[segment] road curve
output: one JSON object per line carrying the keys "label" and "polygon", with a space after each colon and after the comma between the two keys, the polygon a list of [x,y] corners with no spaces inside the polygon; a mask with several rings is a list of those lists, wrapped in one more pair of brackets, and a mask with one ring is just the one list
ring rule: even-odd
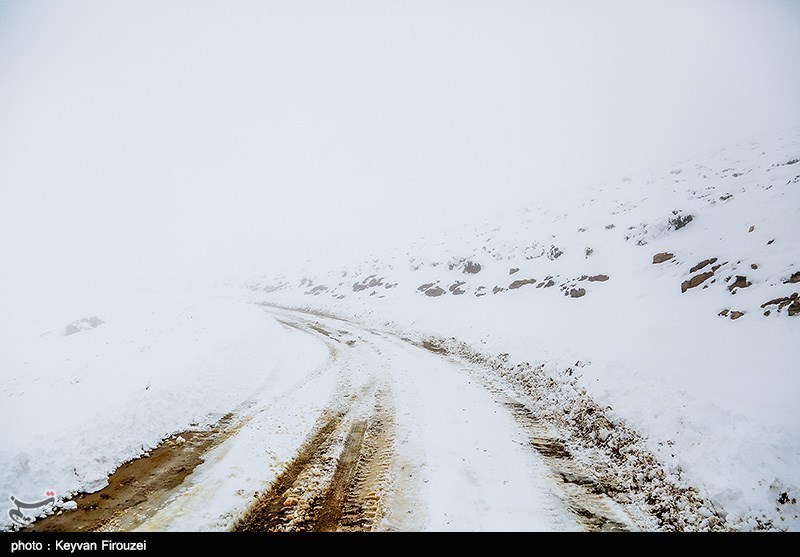
{"label": "road curve", "polygon": [[[617,504],[594,487],[590,472],[582,469],[558,439],[552,437],[524,405],[483,383],[475,365],[403,338],[331,316],[264,305],[265,311],[299,336],[310,336],[328,350],[320,365],[297,364],[292,371],[291,384],[278,393],[267,385],[204,437],[203,458],[189,470],[180,467],[180,482],[164,482],[169,488],[142,493],[129,505],[114,500],[114,492],[99,493],[92,504],[67,514],[80,518],[80,513],[94,513],[95,521],[84,521],[85,529],[122,530],[348,531],[353,530],[447,531],[554,531],[635,529],[634,523]],[[37,523],[40,529],[70,529],[68,522],[55,516]],[[171,444],[167,456],[198,447]],[[153,478],[170,472],[155,466],[142,472]],[[139,484],[135,476],[122,482],[126,486]]]}

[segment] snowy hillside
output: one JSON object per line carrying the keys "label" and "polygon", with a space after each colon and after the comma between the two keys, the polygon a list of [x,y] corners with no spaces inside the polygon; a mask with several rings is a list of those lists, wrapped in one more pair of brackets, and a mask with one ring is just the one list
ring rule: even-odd
{"label": "snowy hillside", "polygon": [[[3,385],[0,418],[7,426],[0,449],[0,491],[27,503],[42,500],[45,492],[53,492],[59,503],[80,492],[94,492],[108,484],[107,478],[118,466],[145,453],[173,434],[210,426],[240,406],[255,393],[268,393],[282,389],[293,378],[284,371],[295,361],[323,356],[325,352],[291,336],[256,308],[238,303],[169,295],[155,295],[121,289],[94,289],[90,296],[72,299],[58,307],[49,306],[41,316],[26,315],[23,328],[10,323],[2,338]],[[14,525],[5,511],[0,516],[0,525],[6,529]],[[37,308],[29,303],[22,307]]]}
{"label": "snowy hillside", "polygon": [[[309,263],[306,269],[262,277],[248,283],[250,301],[326,310],[403,331],[417,331],[444,347],[450,337],[467,343],[463,350],[492,357],[507,353],[504,375],[543,373],[575,395],[588,394],[614,426],[583,440],[613,455],[617,466],[636,483],[636,474],[621,456],[632,435],[661,462],[670,485],[696,486],[712,508],[728,529],[800,529],[800,419],[798,367],[793,352],[800,335],[800,247],[796,234],[800,216],[800,133],[794,133],[735,146],[641,176],[629,176],[615,183],[593,185],[573,194],[550,196],[481,223],[468,222],[407,247],[376,254],[355,265],[345,260],[335,266]],[[678,501],[670,501],[673,525],[693,527]],[[580,415],[572,420],[572,430],[580,430]],[[646,503],[658,508],[658,494]],[[528,368],[513,368],[517,362],[529,362]],[[567,408],[563,400],[550,407]]]}

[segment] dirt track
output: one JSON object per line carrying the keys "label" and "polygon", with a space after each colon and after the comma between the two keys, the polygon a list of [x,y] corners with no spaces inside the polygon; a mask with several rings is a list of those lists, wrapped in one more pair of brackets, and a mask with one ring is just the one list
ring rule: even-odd
{"label": "dirt track", "polygon": [[[168,438],[145,456],[135,459],[119,467],[108,479],[108,485],[99,491],[87,494],[81,494],[74,499],[78,506],[76,511],[51,515],[34,523],[28,529],[32,531],[93,531],[101,529],[123,514],[137,508],[141,511],[156,504],[182,483],[203,460],[204,453],[217,444],[229,434],[229,427],[232,416],[228,415],[212,429],[185,432]],[[116,524],[119,529],[124,524]]]}
{"label": "dirt track", "polygon": [[[562,442],[543,428],[525,406],[484,385],[480,386],[461,371],[465,363],[444,353],[328,316],[268,308],[285,325],[312,335],[328,345],[337,375],[333,396],[304,440],[299,438],[294,456],[285,462],[263,491],[243,505],[230,527],[236,531],[317,531],[449,529],[552,529],[619,530],[636,528],[624,511],[605,494],[614,488],[596,483],[590,471],[575,462]],[[40,520],[33,527],[37,530],[127,530],[146,527],[154,513],[169,514],[169,503],[183,496],[178,488],[204,459],[204,454],[223,441],[231,443],[252,414],[233,414],[213,430],[183,434],[184,443],[169,439],[148,455],[118,468],[103,491],[77,497],[78,510]],[[520,502],[507,504],[516,509],[525,504],[532,516],[527,523],[524,509],[512,515],[513,522],[491,516],[506,513],[504,497]],[[451,493],[452,502],[440,499],[443,492]],[[158,529],[165,524],[163,517],[156,522]]]}

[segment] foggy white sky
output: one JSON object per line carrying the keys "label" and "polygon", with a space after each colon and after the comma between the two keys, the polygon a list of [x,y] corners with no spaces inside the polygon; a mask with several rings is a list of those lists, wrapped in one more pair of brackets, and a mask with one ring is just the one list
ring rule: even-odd
{"label": "foggy white sky", "polygon": [[467,221],[491,209],[529,203],[560,188],[598,182],[761,133],[800,125],[800,1],[430,1],[322,1],[150,2],[132,1],[0,1],[0,253],[4,275],[23,276],[75,272],[110,280],[147,270],[183,275],[264,269],[286,254],[348,253],[415,236],[440,223]]}

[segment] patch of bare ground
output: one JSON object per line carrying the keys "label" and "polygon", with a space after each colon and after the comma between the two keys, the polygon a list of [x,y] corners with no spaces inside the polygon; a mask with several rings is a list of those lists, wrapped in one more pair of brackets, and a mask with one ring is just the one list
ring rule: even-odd
{"label": "patch of bare ground", "polygon": [[227,414],[215,427],[205,430],[183,432],[166,439],[148,453],[124,464],[108,477],[108,486],[93,493],[81,493],[72,499],[78,504],[77,509],[48,516],[38,520],[26,529],[30,531],[49,531],[70,532],[93,531],[100,529],[130,509],[136,507],[145,507],[150,503],[158,500],[180,484],[203,460],[203,455],[230,435],[233,414]]}

